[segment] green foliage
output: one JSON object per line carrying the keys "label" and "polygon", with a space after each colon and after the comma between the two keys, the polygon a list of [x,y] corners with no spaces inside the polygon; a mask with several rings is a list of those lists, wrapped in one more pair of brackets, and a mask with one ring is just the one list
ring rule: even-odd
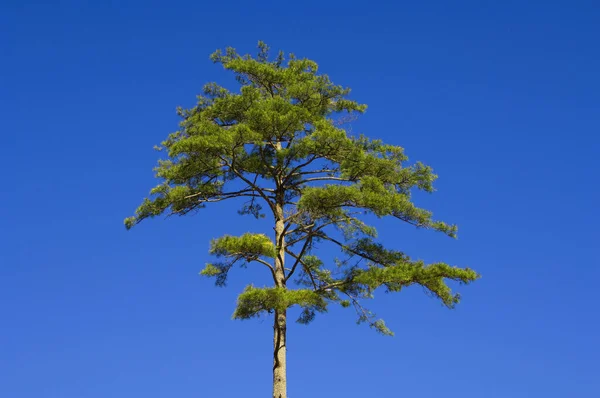
{"label": "green foliage", "polygon": [[216,279],[215,284],[217,286],[226,286],[227,276],[229,271],[232,265],[230,262],[229,264],[219,263],[211,264],[213,263],[207,263],[204,269],[200,273],[200,275],[209,277],[213,277]]}
{"label": "green foliage", "polygon": [[270,238],[263,234],[256,234],[246,233],[239,237],[237,237],[226,235],[220,238],[212,240],[210,248],[210,253],[218,256],[241,256],[250,259],[262,256],[271,258],[275,258],[275,247]]}
{"label": "green foliage", "polygon": [[393,216],[417,226],[435,229],[446,233],[451,236],[455,236],[457,228],[438,221],[433,221],[431,212],[417,208],[410,200],[408,195],[384,183],[381,179],[371,176],[364,176],[361,180],[350,186],[342,185],[326,185],[322,187],[306,187],[297,207],[317,218],[333,214],[343,208],[353,207],[368,210],[379,217],[388,216]]}
{"label": "green foliage", "polygon": [[312,290],[308,289],[297,289],[293,290],[280,287],[270,288],[257,288],[249,285],[238,297],[236,309],[233,315],[233,319],[247,319],[258,316],[261,312],[283,311],[295,305],[302,307],[304,311],[298,321],[301,323],[309,323],[311,315],[316,311],[324,313],[327,309],[327,303],[323,296]]}
{"label": "green foliage", "polygon": [[[448,308],[453,308],[461,298],[446,285],[448,280],[466,284],[480,277],[472,269],[454,267],[444,263],[425,264],[411,259],[402,252],[387,249],[375,241],[376,229],[360,220],[363,215],[390,216],[408,225],[437,231],[456,238],[457,226],[434,219],[430,211],[418,207],[412,202],[413,191],[434,192],[435,175],[430,167],[418,162],[410,164],[403,148],[363,136],[350,136],[344,127],[346,120],[339,113],[358,114],[365,112],[367,106],[348,99],[350,89],[333,84],[327,75],[318,73],[318,64],[290,54],[286,64],[283,51],[271,62],[268,46],[260,41],[258,56],[240,55],[232,48],[213,53],[210,59],[234,74],[241,87],[239,92],[232,92],[214,83],[205,84],[194,108],[176,110],[181,119],[179,130],[169,135],[158,148],[167,156],[158,162],[155,173],[160,182],[125,223],[128,229],[145,219],[161,215],[184,215],[203,209],[207,204],[232,199],[241,200],[239,214],[273,218],[274,225],[279,225],[274,241],[265,235],[248,233],[238,237],[227,235],[211,242],[210,252],[223,261],[207,265],[200,275],[216,278],[216,285],[225,286],[228,273],[234,264],[258,263],[266,267],[273,277],[275,288],[248,288],[239,296],[234,318],[246,320],[263,312],[282,311],[295,304],[303,308],[299,322],[308,323],[331,303],[355,308],[360,323],[365,322],[380,333],[391,334],[385,323],[363,306],[364,301],[373,297],[373,292],[380,288],[392,293],[412,285],[419,285]],[[315,255],[316,242],[334,246],[344,255],[333,264],[326,264]],[[299,289],[291,289],[293,282]]]}
{"label": "green foliage", "polygon": [[349,279],[349,283],[363,286],[369,289],[374,290],[381,286],[385,286],[389,292],[395,292],[400,291],[403,287],[415,284],[419,284],[426,288],[443,302],[447,307],[452,308],[459,302],[460,296],[452,293],[450,289],[444,281],[446,279],[457,281],[463,283],[468,283],[477,279],[479,275],[469,268],[463,269],[450,266],[444,263],[437,263],[425,266],[423,262],[419,261],[417,262],[402,262],[392,265],[382,267],[372,266],[365,270],[361,270],[354,275]]}

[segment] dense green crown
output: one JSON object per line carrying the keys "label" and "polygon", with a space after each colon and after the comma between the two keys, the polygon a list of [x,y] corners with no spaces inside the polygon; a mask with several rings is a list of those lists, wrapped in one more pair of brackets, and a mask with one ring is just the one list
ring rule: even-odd
{"label": "dense green crown", "polygon": [[[249,287],[240,295],[234,317],[243,319],[295,305],[304,308],[299,322],[306,323],[332,303],[355,307],[361,321],[365,321],[383,333],[391,333],[384,324],[362,306],[362,299],[371,298],[374,290],[381,287],[394,292],[413,284],[421,285],[451,308],[459,301],[459,296],[452,293],[445,281],[450,280],[467,283],[479,278],[474,271],[438,263],[427,265],[375,242],[376,230],[360,220],[361,215],[391,216],[416,227],[434,229],[455,238],[456,226],[432,219],[432,213],[413,205],[410,192],[415,189],[432,192],[435,176],[430,168],[420,163],[409,165],[402,148],[366,138],[349,136],[343,126],[344,118],[333,118],[340,113],[355,114],[365,112],[366,106],[346,98],[351,90],[332,84],[327,75],[319,74],[317,64],[309,59],[298,59],[291,53],[286,66],[282,51],[274,61],[269,60],[267,46],[260,41],[258,57],[241,56],[232,48],[212,54],[211,59],[233,72],[241,86],[240,92],[234,93],[214,83],[206,84],[195,108],[177,110],[182,119],[179,131],[169,135],[159,148],[167,151],[169,159],[159,161],[155,174],[162,181],[136,211],[136,215],[125,220],[127,229],[147,218],[163,214],[183,215],[202,208],[209,203],[235,198],[246,198],[239,213],[263,217],[269,214],[285,222],[283,242],[274,242],[263,234],[245,234],[240,237],[225,236],[212,242],[211,253],[223,258],[223,262],[208,265],[200,274],[215,277],[218,285],[224,285],[228,271],[236,263],[256,262],[265,265],[275,277],[271,261],[285,240],[285,253],[291,256],[293,264],[285,269],[285,281],[295,283],[301,289]],[[343,257],[332,265],[326,264],[312,251],[314,243],[321,241],[338,246]]]}

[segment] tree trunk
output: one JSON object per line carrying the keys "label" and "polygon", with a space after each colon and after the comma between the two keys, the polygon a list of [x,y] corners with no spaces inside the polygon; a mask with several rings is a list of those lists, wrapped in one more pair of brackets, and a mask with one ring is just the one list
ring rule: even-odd
{"label": "tree trunk", "polygon": [[[274,318],[274,354],[273,377],[273,398],[287,398],[286,356],[286,310],[281,311],[275,311]],[[285,273],[284,265],[285,259],[285,245],[283,204],[281,204],[283,198],[281,198],[281,202],[277,203],[276,208],[275,232],[277,252],[275,262],[275,286],[281,288],[286,288]]]}
{"label": "tree trunk", "polygon": [[286,313],[284,310],[283,312],[275,313],[274,330],[274,355],[273,378],[273,398],[287,398],[286,358]]}

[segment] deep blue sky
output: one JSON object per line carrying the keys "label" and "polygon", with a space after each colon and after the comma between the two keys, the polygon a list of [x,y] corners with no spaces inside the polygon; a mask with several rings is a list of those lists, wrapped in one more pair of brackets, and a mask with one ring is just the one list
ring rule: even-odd
{"label": "deep blue sky", "polygon": [[295,324],[289,327],[289,397],[459,397],[463,398],[600,397],[598,286],[600,110],[600,3],[593,1],[515,1],[325,2],[284,2],[28,1],[4,0],[0,6],[0,128],[3,148],[0,193],[0,392],[1,398],[266,397],[271,393],[271,320],[238,322],[230,319],[238,292],[263,271],[234,270],[229,288],[220,289],[196,274],[208,260],[208,241],[225,233],[268,232],[250,218],[237,216],[234,205],[221,204],[190,218],[154,219],[126,232],[122,223],[154,183],[152,168],[158,155],[151,147],[177,128],[176,105],[192,106],[203,84],[213,80],[233,87],[235,80],[207,58],[215,49],[230,46],[252,54],[259,39],[273,48],[316,60],[334,82],[353,88],[352,97],[370,108],[352,130],[405,147],[410,158],[430,164],[440,176],[434,196],[417,195],[418,204],[432,209],[437,217],[460,225],[458,241],[390,221],[379,222],[382,241],[417,258],[473,267],[484,276],[478,283],[460,288],[464,301],[452,312],[415,288],[396,295],[377,294],[371,306],[397,334],[394,338],[381,337],[364,325],[356,326],[352,310],[335,310],[307,327]]}

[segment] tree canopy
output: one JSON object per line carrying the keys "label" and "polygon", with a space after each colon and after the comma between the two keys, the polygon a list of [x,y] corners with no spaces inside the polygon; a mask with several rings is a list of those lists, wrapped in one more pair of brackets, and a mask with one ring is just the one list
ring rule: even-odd
{"label": "tree canopy", "polygon": [[[429,167],[419,162],[410,165],[402,147],[366,137],[349,135],[336,115],[363,113],[367,107],[348,98],[350,89],[332,83],[327,75],[319,74],[316,62],[291,55],[285,65],[283,51],[273,60],[269,60],[269,47],[260,41],[257,57],[239,55],[234,48],[213,52],[211,59],[233,73],[241,86],[240,92],[232,92],[214,83],[206,83],[195,107],[176,110],[181,119],[179,130],[169,135],[158,149],[167,151],[167,158],[159,161],[155,171],[161,181],[125,223],[130,228],[144,219],[163,214],[183,215],[200,210],[213,202],[241,198],[239,213],[260,217],[271,216],[280,227],[274,240],[261,233],[247,233],[239,237],[226,236],[212,241],[210,252],[222,261],[207,264],[201,275],[216,278],[216,285],[225,285],[228,272],[234,265],[254,262],[262,264],[274,276],[274,287],[257,287],[250,285],[240,294],[233,318],[244,319],[298,305],[303,309],[298,322],[309,323],[317,312],[325,312],[330,304],[356,308],[359,322],[366,322],[383,334],[392,334],[383,321],[378,319],[363,306],[364,299],[371,299],[376,288],[395,293],[411,285],[420,285],[451,309],[458,303],[460,296],[450,290],[446,280],[468,283],[479,277],[472,269],[454,267],[441,262],[429,264],[413,260],[401,251],[387,248],[377,242],[376,229],[362,221],[363,215],[388,216],[415,227],[435,230],[456,238],[457,227],[433,218],[431,212],[416,206],[410,198],[413,190],[434,192],[433,183],[437,177]],[[337,247],[342,257],[331,263],[322,260],[313,249],[315,243],[325,241]],[[286,254],[291,258],[291,266],[283,266]]]}

